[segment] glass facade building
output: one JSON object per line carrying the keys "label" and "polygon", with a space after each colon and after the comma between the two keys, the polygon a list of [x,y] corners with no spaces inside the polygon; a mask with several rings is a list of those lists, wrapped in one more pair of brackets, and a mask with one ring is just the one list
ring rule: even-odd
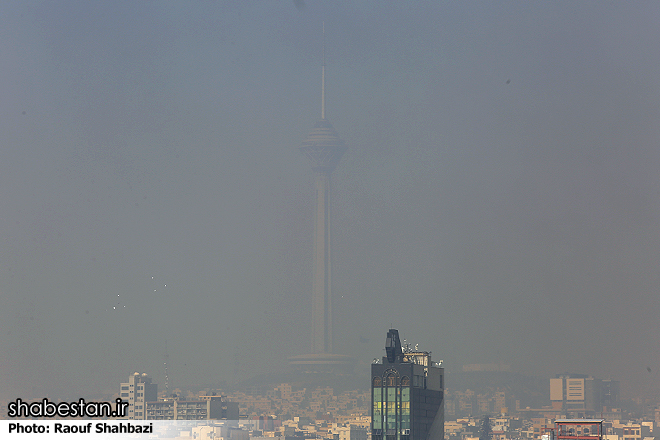
{"label": "glass facade building", "polygon": [[371,367],[372,411],[372,440],[442,440],[444,436],[444,416],[443,385],[444,369],[438,364],[432,362],[430,353],[401,347],[397,330],[391,329],[388,333],[386,346],[387,356],[383,357],[382,362],[375,362]]}

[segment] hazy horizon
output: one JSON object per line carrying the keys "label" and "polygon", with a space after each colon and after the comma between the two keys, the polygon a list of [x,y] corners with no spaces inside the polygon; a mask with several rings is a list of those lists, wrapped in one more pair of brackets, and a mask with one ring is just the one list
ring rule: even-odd
{"label": "hazy horizon", "polygon": [[333,268],[335,352],[354,356],[364,372],[373,358],[382,356],[387,328],[398,328],[402,337],[444,360],[449,373],[473,363],[506,363],[516,372],[543,378],[569,371],[620,380],[623,397],[659,395],[660,355],[656,347],[660,330],[660,129],[659,4],[611,2],[325,2],[307,0],[301,9],[293,1],[113,2],[55,1],[7,2],[0,4],[1,93],[0,234],[0,401],[49,395],[66,399],[113,390],[134,371],[149,373],[162,388],[166,346],[172,382],[183,385],[236,381],[289,369],[286,358],[310,351],[314,172],[297,148],[320,117],[321,24],[325,21],[327,116],[349,148],[333,175]]}

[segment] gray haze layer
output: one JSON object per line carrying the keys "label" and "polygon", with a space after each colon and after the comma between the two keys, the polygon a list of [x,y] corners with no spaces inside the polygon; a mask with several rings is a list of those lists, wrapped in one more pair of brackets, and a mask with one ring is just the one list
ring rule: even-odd
{"label": "gray haze layer", "polygon": [[303,9],[292,1],[142,2],[33,1],[0,3],[0,299],[0,400],[49,396],[68,398],[113,391],[133,371],[145,371],[164,384],[163,356],[167,345],[173,386],[239,381],[257,374],[287,370],[286,357],[310,351],[313,172],[297,148],[320,116],[321,23],[325,21],[327,45],[327,116],[350,147],[334,174],[333,277],[336,352],[355,356],[364,372],[372,358],[381,356],[386,330],[392,325],[455,371],[465,364],[503,362],[522,373],[547,377],[567,371],[621,380],[623,396],[659,393],[660,271],[660,4],[653,2],[307,2]]}

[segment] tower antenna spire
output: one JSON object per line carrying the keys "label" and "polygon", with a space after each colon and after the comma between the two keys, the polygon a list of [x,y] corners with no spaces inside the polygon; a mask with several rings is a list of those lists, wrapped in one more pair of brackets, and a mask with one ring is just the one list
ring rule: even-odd
{"label": "tower antenna spire", "polygon": [[322,104],[321,113],[321,119],[324,120],[325,118],[325,67],[326,63],[325,58],[325,33],[324,22],[322,22],[323,41],[322,58],[322,85],[321,106]]}
{"label": "tower antenna spire", "polygon": [[169,397],[169,393],[170,383],[169,379],[168,370],[169,357],[167,349],[167,342],[165,339],[165,350],[164,359],[165,381],[165,398],[168,399]]}

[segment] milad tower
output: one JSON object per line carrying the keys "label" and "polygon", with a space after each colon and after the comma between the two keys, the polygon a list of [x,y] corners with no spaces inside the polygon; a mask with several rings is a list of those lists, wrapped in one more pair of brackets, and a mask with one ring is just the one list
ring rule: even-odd
{"label": "milad tower", "polygon": [[333,330],[332,307],[331,270],[331,174],[338,164],[347,147],[330,122],[326,119],[325,98],[325,32],[324,34],[321,94],[321,118],[303,142],[299,149],[310,161],[315,175],[315,191],[316,197],[313,266],[313,281],[312,296],[313,300],[312,321],[312,337],[311,354],[289,357],[290,364],[301,370],[311,372],[344,371],[353,366],[353,358],[343,355],[333,354]]}

